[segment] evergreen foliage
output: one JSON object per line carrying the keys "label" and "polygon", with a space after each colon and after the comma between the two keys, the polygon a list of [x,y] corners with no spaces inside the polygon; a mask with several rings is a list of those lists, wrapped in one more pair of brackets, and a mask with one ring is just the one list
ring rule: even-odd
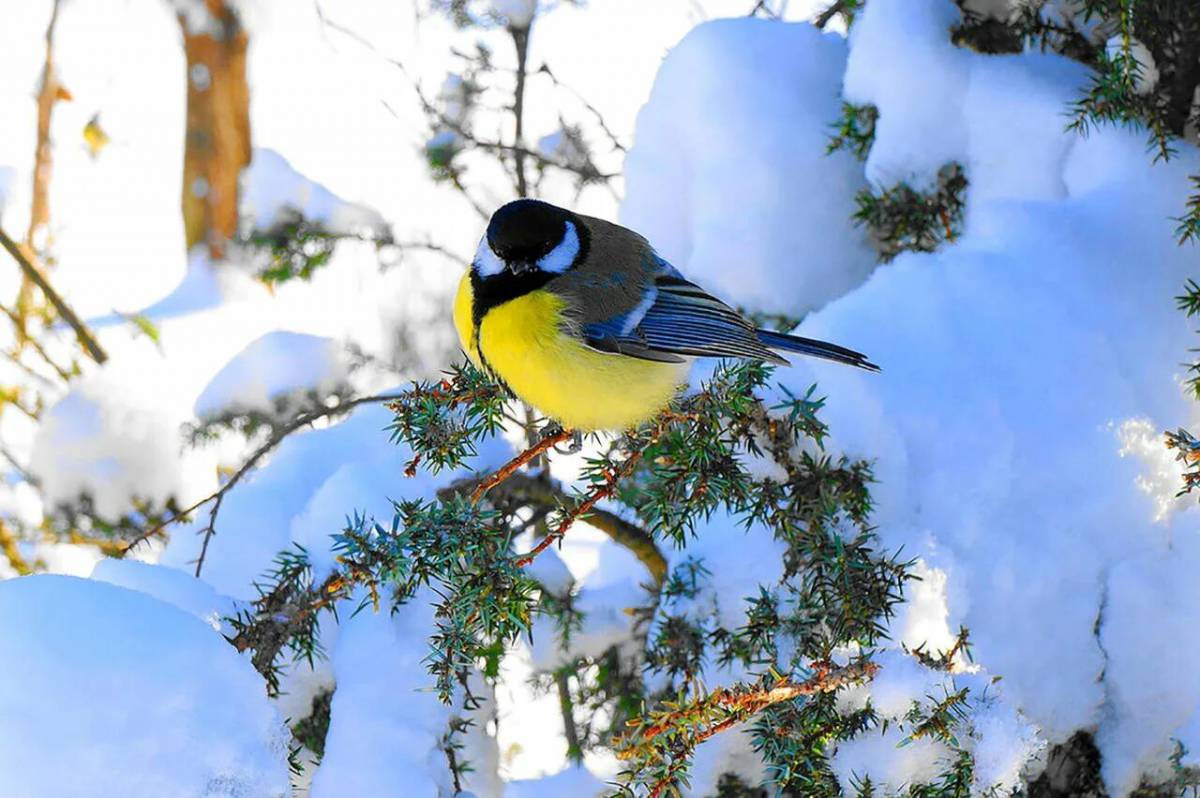
{"label": "evergreen foliage", "polygon": [[[728,774],[718,782],[718,796],[882,794],[870,780],[838,787],[827,758],[834,745],[885,724],[870,705],[852,709],[837,701],[837,692],[872,677],[878,667],[872,658],[911,573],[912,562],[878,548],[870,524],[870,463],[829,456],[820,446],[826,434],[815,389],[777,404],[767,403],[771,369],[760,364],[722,364],[702,387],[641,428],[604,441],[576,489],[558,483],[544,470],[520,471],[566,437],[549,425],[532,431],[530,451],[494,473],[460,479],[431,500],[400,502],[387,526],[353,516],[338,539],[338,568],[318,581],[303,551],[283,552],[253,605],[231,621],[235,646],[248,651],[272,685],[283,653],[306,659],[318,655],[318,620],[347,601],[386,610],[431,595],[437,607],[426,667],[441,699],[471,707],[470,673],[496,678],[501,658],[541,614],[549,617],[564,653],[584,620],[569,592],[558,595],[529,575],[528,565],[584,517],[639,556],[651,575],[644,605],[635,609],[639,645],[612,647],[599,656],[578,656],[537,677],[540,690],[558,690],[572,759],[599,748],[613,750],[626,765],[617,793],[658,798],[686,786],[697,746],[713,736],[744,724],[768,769],[769,785],[755,785]],[[1136,125],[1146,130],[1154,159],[1174,156],[1174,143],[1195,122],[1180,98],[1195,87],[1182,43],[1197,41],[1194,9],[1175,2],[1083,2],[1073,14],[1055,14],[1043,3],[1027,1],[1002,19],[966,8],[952,38],[958,45],[997,55],[1033,47],[1064,54],[1095,69],[1095,80],[1065,114],[1064,123],[1084,135],[1096,124]],[[473,462],[482,439],[498,434],[506,419],[508,396],[479,371],[462,365],[437,381],[417,384],[393,403],[393,438],[413,450],[408,472],[460,470]],[[530,193],[548,167],[576,173],[580,184],[607,178],[592,166],[577,127],[564,136],[581,158],[528,150],[519,137],[511,143],[482,139],[471,130],[469,112],[496,72],[488,50],[464,57],[454,97],[423,100],[432,131],[426,150],[432,171],[466,195],[464,154],[476,150],[502,160],[521,196]],[[731,628],[697,606],[719,564],[684,554],[668,572],[659,545],[687,550],[699,527],[718,513],[736,516],[748,527],[767,531],[785,546],[783,576],[744,599],[741,621]],[[961,164],[945,164],[932,191],[921,192],[904,183],[860,192],[854,218],[867,228],[883,262],[905,251],[933,251],[960,235],[969,175]],[[970,744],[968,691],[956,685],[913,705],[902,721],[905,744],[932,737],[951,751],[937,780],[909,788],[910,796],[966,796],[976,789]],[[827,147],[865,159],[872,145],[878,110],[846,103]],[[951,650],[934,654],[919,648],[909,653],[927,667],[952,672],[956,655],[969,656],[966,629]],[[442,741],[453,781],[470,768],[457,737],[469,721],[456,720]],[[463,26],[496,26],[505,20],[479,15],[468,2],[436,5]],[[1200,445],[1182,429],[1173,440],[1200,482]],[[1180,238],[1188,241],[1200,231],[1200,193],[1180,218]],[[1134,40],[1151,52],[1160,78],[1149,93]],[[765,480],[746,469],[749,457],[777,463],[785,477]],[[836,2],[820,17],[852,23],[861,3]],[[710,690],[704,675],[725,666],[747,677]],[[1200,288],[1190,284],[1180,306],[1194,315],[1200,308]],[[1117,48],[1096,37],[1097,26],[1116,32]],[[1080,779],[1094,783],[1095,760],[1082,766]],[[529,30],[510,31],[521,54]],[[522,551],[516,542],[529,530],[537,543]]]}
{"label": "evergreen foliage", "polygon": [[[624,792],[654,796],[685,780],[695,744],[742,721],[754,721],[755,737],[781,788],[837,794],[823,754],[829,742],[864,729],[869,713],[841,714],[826,694],[870,676],[875,667],[868,656],[910,575],[908,561],[877,550],[870,530],[869,464],[825,455],[816,389],[773,405],[763,400],[772,369],[759,363],[725,364],[697,391],[680,398],[656,420],[605,443],[585,467],[580,489],[568,489],[544,475],[529,477],[509,468],[456,482],[434,500],[397,502],[391,525],[372,524],[356,515],[337,539],[338,569],[318,581],[303,549],[282,552],[252,605],[230,621],[232,638],[277,689],[280,656],[317,657],[320,618],[348,598],[358,608],[394,609],[419,596],[435,600],[435,624],[427,659],[431,682],[444,702],[470,701],[469,674],[498,675],[499,661],[539,613],[552,616],[564,650],[579,621],[568,596],[557,596],[530,577],[527,566],[605,498],[615,500],[637,518],[646,544],[664,540],[686,549],[698,525],[720,510],[770,532],[787,546],[784,577],[749,600],[743,624],[733,629],[687,611],[686,602],[702,590],[713,564],[685,558],[645,600],[641,653],[612,649],[598,657],[577,659],[546,679],[569,684],[563,700],[592,719],[572,731],[579,751],[610,745],[629,763]],[[472,459],[480,439],[498,433],[506,397],[480,371],[461,365],[438,381],[416,384],[394,403],[393,437],[413,449],[410,471],[460,469]],[[715,692],[704,688],[704,670],[736,662],[757,676]],[[787,472],[784,482],[754,477],[746,466],[747,457],[772,457]],[[531,518],[538,543],[523,552],[515,542]],[[928,722],[929,733],[948,734],[949,720]],[[665,693],[648,685],[666,675],[671,686]],[[522,480],[542,482],[542,493],[521,486]],[[561,440],[561,431],[549,428],[542,440]],[[839,666],[833,663],[848,650],[859,652]]]}

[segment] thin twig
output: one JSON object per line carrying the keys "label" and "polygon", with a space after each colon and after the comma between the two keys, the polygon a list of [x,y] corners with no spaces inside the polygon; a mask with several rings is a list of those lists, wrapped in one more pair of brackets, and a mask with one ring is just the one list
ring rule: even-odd
{"label": "thin twig", "polygon": [[439,254],[450,260],[454,261],[465,268],[469,267],[471,263],[460,255],[447,247],[426,239],[425,241],[414,241],[392,242],[384,246],[394,246],[402,251],[407,250],[423,250]]}
{"label": "thin twig", "polygon": [[845,12],[846,0],[838,0],[833,3],[814,20],[813,25],[819,29],[824,29],[836,14]]}
{"label": "thin twig", "polygon": [[555,682],[559,698],[560,712],[562,719],[565,737],[568,744],[568,757],[577,764],[582,760],[583,752],[578,730],[574,721],[574,710],[567,673],[561,669],[555,673]]}
{"label": "thin twig", "polygon": [[[73,375],[61,367],[57,362],[53,360],[40,342],[36,339],[25,334],[24,341],[32,346],[34,351],[38,353],[47,364],[52,367],[64,382],[69,382]],[[0,310],[13,324],[16,329],[21,330],[23,324],[17,314],[6,306],[0,305]]]}
{"label": "thin twig", "polygon": [[73,329],[81,345],[97,363],[102,364],[108,359],[106,354],[88,328],[46,279],[36,263],[36,257],[30,252],[25,252],[24,247],[10,238],[4,230],[0,228],[0,244],[17,262],[25,276],[38,287],[54,307],[59,316]]}
{"label": "thin twig", "polygon": [[545,74],[557,88],[564,89],[575,97],[593,117],[602,131],[608,138],[614,149],[623,153],[627,152],[627,148],[606,123],[602,114],[576,90],[560,81],[547,64],[542,64],[536,74]]}
{"label": "thin twig", "polygon": [[44,375],[39,373],[26,363],[15,353],[6,350],[2,353],[5,358],[22,371],[33,380],[39,383],[44,387],[53,390],[58,388],[59,386]]}
{"label": "thin twig", "polygon": [[301,414],[277,429],[267,441],[257,449],[230,478],[215,491],[142,533],[127,544],[122,553],[127,554],[139,544],[155,536],[171,525],[186,518],[195,511],[210,502],[215,502],[208,525],[201,533],[204,537],[201,553],[196,562],[196,575],[199,576],[210,539],[215,532],[216,516],[224,496],[254,468],[259,461],[279,445],[290,434],[320,419],[344,413],[362,404],[387,402],[400,398],[400,394],[378,394],[345,400],[334,406],[314,410]]}
{"label": "thin twig", "polygon": [[210,540],[215,533],[215,524],[224,496],[270,452],[280,444],[287,436],[319,419],[342,414],[361,404],[386,402],[400,398],[399,394],[381,394],[350,399],[332,407],[322,408],[302,414],[283,426],[265,443],[256,450],[247,460],[211,498],[214,502],[207,527],[202,531],[203,539],[201,550],[196,562],[195,577],[200,576]]}
{"label": "thin twig", "polygon": [[0,457],[7,461],[17,473],[29,484],[34,487],[41,487],[41,480],[23,465],[19,461],[6,446],[0,443]]}

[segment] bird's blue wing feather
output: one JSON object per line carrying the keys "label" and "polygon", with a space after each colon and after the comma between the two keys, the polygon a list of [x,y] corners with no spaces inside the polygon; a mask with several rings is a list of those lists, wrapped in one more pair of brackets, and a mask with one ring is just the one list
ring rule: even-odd
{"label": "bird's blue wing feather", "polygon": [[736,311],[681,276],[671,265],[662,260],[662,269],[645,294],[645,301],[625,314],[585,326],[583,331],[589,345],[602,351],[616,352],[645,359],[675,361],[689,356],[736,357],[785,362],[760,341],[753,326]]}
{"label": "bird's blue wing feather", "polygon": [[585,325],[583,331],[587,344],[598,350],[661,362],[681,362],[687,357],[731,357],[755,359],[786,365],[787,361],[772,350],[781,350],[816,357],[875,371],[880,369],[860,353],[831,343],[756,328],[738,312],[686,279],[671,264],[659,258],[653,282],[647,286],[641,302],[631,310],[603,321]]}

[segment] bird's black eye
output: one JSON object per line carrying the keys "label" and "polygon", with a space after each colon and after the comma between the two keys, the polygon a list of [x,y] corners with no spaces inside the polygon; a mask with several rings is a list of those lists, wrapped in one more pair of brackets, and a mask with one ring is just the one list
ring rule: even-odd
{"label": "bird's black eye", "polygon": [[522,199],[507,204],[496,211],[491,218],[487,231],[487,240],[492,250],[505,261],[534,263],[551,251],[563,240],[569,218],[569,212],[556,206],[536,200]]}

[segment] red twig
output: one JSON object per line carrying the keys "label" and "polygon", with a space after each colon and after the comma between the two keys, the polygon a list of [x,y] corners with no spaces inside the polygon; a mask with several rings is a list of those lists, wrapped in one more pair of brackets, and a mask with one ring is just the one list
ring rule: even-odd
{"label": "red twig", "polygon": [[572,433],[561,429],[556,432],[543,438],[535,444],[526,449],[480,483],[472,493],[471,499],[473,503],[477,502],[491,489],[507,479],[519,469],[553,447],[568,440],[572,437]]}
{"label": "red twig", "polygon": [[[688,745],[689,749],[712,737],[742,722],[770,706],[800,697],[835,691],[845,685],[871,678],[879,669],[873,662],[862,662],[835,669],[825,665],[820,666],[812,677],[798,684],[782,677],[770,687],[748,691],[726,688],[719,689],[701,700],[701,704],[729,712],[728,716],[697,732]],[[637,734],[634,742],[617,740],[617,756],[621,759],[633,758],[657,737],[688,721],[689,716],[695,712],[695,704],[662,714],[655,723]],[[673,766],[669,770],[668,775],[656,783],[648,794],[648,798],[660,798],[665,790],[674,783],[674,774],[678,768]]]}
{"label": "red twig", "polygon": [[568,529],[578,520],[587,514],[602,500],[611,496],[619,482],[629,476],[641,458],[644,450],[635,450],[616,469],[606,472],[604,483],[593,490],[571,511],[530,551],[516,560],[517,567],[526,567],[540,554],[563,537]]}

